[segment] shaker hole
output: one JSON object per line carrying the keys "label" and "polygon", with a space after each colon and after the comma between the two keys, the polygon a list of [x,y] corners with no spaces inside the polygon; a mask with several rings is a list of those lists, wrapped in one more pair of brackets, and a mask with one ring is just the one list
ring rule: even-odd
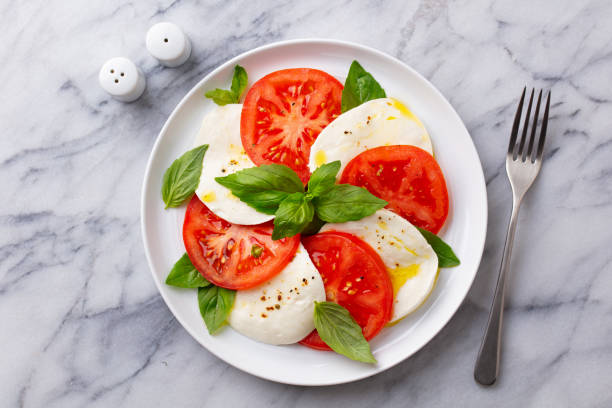
{"label": "shaker hole", "polygon": [[117,83],[120,81],[117,79],[115,79],[114,82]]}
{"label": "shaker hole", "polygon": [[166,44],[168,42],[168,38],[164,38],[165,39],[163,40]]}
{"label": "shaker hole", "polygon": [[124,72],[122,72],[121,71],[120,76],[124,77],[122,76],[125,76]]}
{"label": "shaker hole", "polygon": [[114,69],[111,69],[110,72],[111,74],[115,72]]}

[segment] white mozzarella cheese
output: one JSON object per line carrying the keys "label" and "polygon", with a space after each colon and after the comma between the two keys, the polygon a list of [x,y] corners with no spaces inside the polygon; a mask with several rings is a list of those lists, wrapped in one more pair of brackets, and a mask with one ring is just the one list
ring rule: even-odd
{"label": "white mozzarella cheese", "polygon": [[198,134],[195,140],[194,147],[204,144],[210,145],[204,157],[202,172],[196,193],[200,199],[213,213],[229,222],[236,224],[249,225],[261,224],[275,217],[274,216],[261,213],[246,204],[233,195],[230,190],[215,181],[215,177],[223,177],[240,170],[254,166],[242,146],[240,134],[240,120],[242,108],[242,104],[230,104],[223,106],[217,106],[205,116]]}
{"label": "white mozzarella cheese", "polygon": [[275,345],[296,343],[308,335],[314,328],[314,301],[324,301],[326,297],[322,280],[304,247],[300,244],[294,258],[284,269],[280,274],[255,288],[237,292],[233,308],[228,319],[229,324],[237,331],[248,337],[261,342]]}

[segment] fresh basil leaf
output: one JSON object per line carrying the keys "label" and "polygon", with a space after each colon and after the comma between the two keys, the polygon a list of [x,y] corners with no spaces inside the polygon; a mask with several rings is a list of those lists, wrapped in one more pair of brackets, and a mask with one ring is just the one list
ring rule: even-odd
{"label": "fresh basil leaf", "polygon": [[301,232],[312,220],[314,213],[314,208],[312,203],[305,193],[293,193],[280,203],[279,207],[275,214],[273,234],[271,239],[276,240],[293,236]]}
{"label": "fresh basil leaf", "polygon": [[308,183],[308,193],[312,196],[318,196],[330,190],[335,184],[337,174],[341,166],[340,160],[325,164],[324,164],[316,169],[312,174]]}
{"label": "fresh basil leaf", "polygon": [[355,59],[351,65],[347,77],[342,94],[341,107],[341,111],[345,112],[361,104],[370,100],[387,97],[385,91],[369,72],[367,72]]}
{"label": "fresh basil leaf", "polygon": [[217,182],[230,190],[239,199],[260,212],[274,215],[280,204],[289,194],[304,191],[303,184],[295,172],[286,166],[275,164],[261,166],[249,168],[236,172],[224,177],[220,177],[214,178]]}
{"label": "fresh basil leaf", "polygon": [[253,193],[263,191],[281,191],[289,193],[299,192],[303,192],[303,185],[299,177],[293,170],[286,166],[277,164],[270,164],[244,169],[223,177],[217,177],[215,180],[222,185],[230,189],[235,194],[245,192]]}
{"label": "fresh basil leaf", "polygon": [[318,333],[322,340],[331,348],[336,352],[354,360],[369,363],[377,363],[371,352],[369,343],[365,339],[361,328],[355,321],[350,314],[347,309],[333,302],[315,302],[314,313],[314,323]]}
{"label": "fresh basil leaf", "polygon": [[206,287],[202,287],[198,288],[198,301],[200,313],[205,323],[210,334],[214,334],[224,325],[229,314],[233,306],[235,298],[235,291],[219,287],[212,284]]}
{"label": "fresh basil leaf", "polygon": [[167,209],[168,207],[178,207],[194,193],[199,181],[202,169],[203,161],[208,145],[205,144],[188,151],[174,161],[164,174],[162,188],[162,197]]}
{"label": "fresh basil leaf", "polygon": [[321,220],[333,223],[341,223],[349,221],[356,221],[372,214],[379,209],[387,205],[387,202],[374,196],[364,188],[354,186],[347,184],[340,184],[335,186],[323,195],[313,198],[313,202],[317,214]]}
{"label": "fresh basil leaf", "polygon": [[206,97],[212,99],[217,105],[222,106],[229,104],[239,103],[239,100],[236,96],[232,91],[216,88],[216,89],[208,91],[205,94]]}
{"label": "fresh basil leaf", "polygon": [[259,212],[266,214],[274,215],[280,204],[290,193],[272,190],[270,191],[265,191],[254,193],[246,193],[237,195],[239,199],[240,199]]}
{"label": "fresh basil leaf", "polygon": [[454,267],[459,265],[460,261],[453,251],[451,247],[440,238],[436,235],[424,229],[417,227],[417,228],[421,233],[426,240],[432,247],[436,254],[438,258],[438,268]]}
{"label": "fresh basil leaf", "polygon": [[231,92],[235,95],[236,103],[239,103],[242,95],[247,86],[248,82],[248,76],[245,69],[237,64],[234,69],[234,72],[231,85]]}
{"label": "fresh basil leaf", "polygon": [[212,284],[202,276],[193,265],[186,252],[175,264],[166,279],[165,283],[168,285],[184,288],[192,288],[205,287]]}
{"label": "fresh basil leaf", "polygon": [[315,213],[313,216],[313,218],[309,224],[302,230],[301,234],[304,235],[313,235],[319,232],[323,225],[325,225],[325,221],[321,220]]}
{"label": "fresh basil leaf", "polygon": [[228,104],[239,103],[242,94],[246,88],[248,83],[248,77],[244,68],[236,64],[234,71],[230,90],[225,90],[217,88],[205,93],[205,97],[212,99],[217,104],[221,106]]}

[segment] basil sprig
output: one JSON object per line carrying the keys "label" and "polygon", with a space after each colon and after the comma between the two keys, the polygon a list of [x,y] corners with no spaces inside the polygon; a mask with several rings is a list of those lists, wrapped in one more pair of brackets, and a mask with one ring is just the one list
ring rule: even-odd
{"label": "basil sprig", "polygon": [[335,184],[337,174],[341,166],[340,161],[336,161],[322,165],[316,169],[310,178],[307,187],[309,193],[313,196],[319,196],[329,191]]}
{"label": "basil sprig", "polygon": [[236,64],[234,71],[230,90],[225,90],[217,88],[205,93],[206,97],[211,99],[218,105],[223,106],[227,104],[239,103],[242,94],[246,88],[248,83],[248,77],[244,68]]}
{"label": "basil sprig", "polygon": [[274,227],[272,235],[272,240],[277,240],[285,237],[289,237],[298,234],[312,221],[314,214],[314,207],[311,200],[306,194],[297,192],[288,196],[279,204],[274,221]]}
{"label": "basil sprig", "polygon": [[345,112],[370,100],[387,97],[385,91],[369,72],[367,72],[355,59],[351,65],[347,77],[342,94],[341,107],[341,111]]}
{"label": "basil sprig", "polygon": [[198,288],[198,301],[200,313],[210,334],[215,334],[226,322],[234,303],[236,291],[223,288],[211,284],[210,286]]}
{"label": "basil sprig", "polygon": [[373,195],[364,188],[346,184],[335,184],[336,176],[340,168],[340,161],[335,161],[330,163],[324,164],[314,171],[308,184],[308,191],[304,194],[311,199],[317,216],[322,221],[333,223],[341,223],[358,220],[370,215],[387,205],[387,202]]}
{"label": "basil sprig", "polygon": [[438,258],[438,268],[454,267],[459,265],[460,261],[453,251],[452,248],[439,237],[431,232],[421,228],[417,226],[417,228],[421,233],[426,240],[431,246],[435,252]]}
{"label": "basil sprig", "polygon": [[303,192],[303,184],[295,172],[286,166],[275,164],[271,164],[247,169],[233,173],[227,176],[214,178],[218,183],[231,190],[233,195],[245,202],[258,211],[267,214],[273,215],[282,201],[292,193]]}
{"label": "basil sprig", "polygon": [[[296,235],[308,228],[312,230],[320,228],[322,221],[327,222],[339,223],[358,220],[370,215],[388,203],[376,197],[363,188],[345,184],[335,184],[337,174],[340,168],[340,161],[335,161],[321,166],[312,174],[306,192],[297,174],[291,169],[282,165],[274,164],[245,169],[224,177],[214,178],[217,182],[227,188],[242,201],[260,212],[275,215],[274,226],[272,237],[275,240]],[[313,224],[313,220],[319,220]]]}
{"label": "basil sprig", "polygon": [[314,323],[318,333],[322,340],[331,348],[336,352],[354,360],[369,363],[377,363],[371,352],[369,344],[364,337],[361,328],[355,321],[350,314],[347,309],[333,302],[315,302],[314,313]]}
{"label": "basil sprig", "polygon": [[192,195],[197,187],[202,170],[204,156],[208,148],[207,143],[188,151],[174,161],[164,174],[162,185],[162,196],[163,200],[166,205],[166,209],[170,207],[178,207]]}
{"label": "basil sprig", "polygon": [[186,252],[175,264],[166,279],[165,283],[168,285],[184,288],[193,288],[206,287],[212,285],[209,281],[205,279],[193,265]]}

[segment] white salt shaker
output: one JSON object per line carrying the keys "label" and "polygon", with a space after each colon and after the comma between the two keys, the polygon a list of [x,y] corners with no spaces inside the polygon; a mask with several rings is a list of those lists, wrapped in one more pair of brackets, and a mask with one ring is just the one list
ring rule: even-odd
{"label": "white salt shaker", "polygon": [[103,65],[99,73],[99,82],[102,88],[114,98],[123,102],[131,102],[139,98],[145,90],[146,84],[145,78],[142,72],[132,61],[127,58],[121,57],[117,57],[109,60]]}
{"label": "white salt shaker", "polygon": [[146,46],[149,52],[162,64],[168,67],[176,67],[184,63],[189,57],[191,53],[191,44],[189,39],[179,27],[175,24],[167,22],[164,22],[153,25],[148,31],[146,37]]}

